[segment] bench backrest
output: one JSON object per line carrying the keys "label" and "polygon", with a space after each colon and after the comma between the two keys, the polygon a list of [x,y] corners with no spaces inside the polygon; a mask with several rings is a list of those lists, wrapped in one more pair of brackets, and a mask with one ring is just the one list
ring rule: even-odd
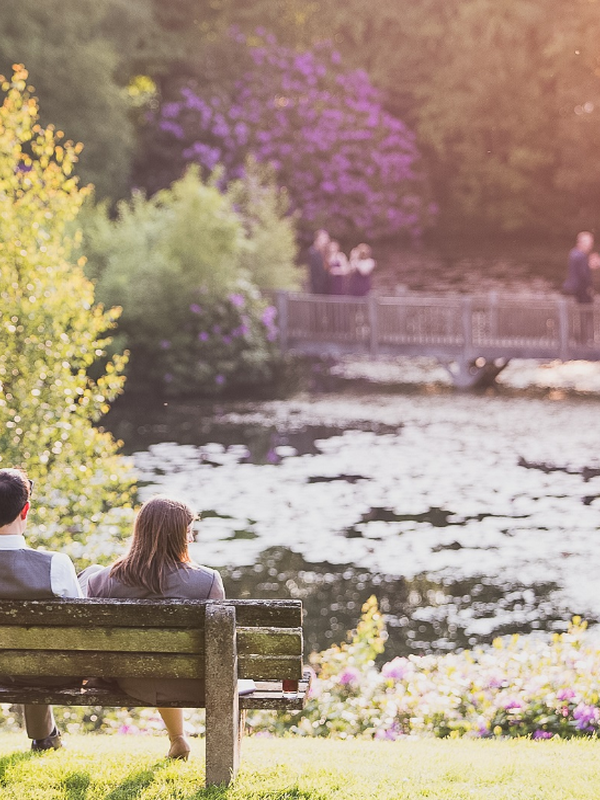
{"label": "bench backrest", "polygon": [[205,611],[212,604],[234,608],[239,677],[257,681],[280,680],[299,680],[302,676],[302,606],[300,600],[248,600],[202,601],[169,600],[59,599],[30,601],[0,601],[0,675],[43,677],[100,677],[205,678]]}

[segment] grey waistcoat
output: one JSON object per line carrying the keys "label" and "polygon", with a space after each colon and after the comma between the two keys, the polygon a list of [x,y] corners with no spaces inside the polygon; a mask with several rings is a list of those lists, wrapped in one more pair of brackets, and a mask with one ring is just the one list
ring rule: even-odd
{"label": "grey waistcoat", "polygon": [[0,550],[0,599],[13,599],[20,600],[33,599],[46,599],[54,597],[51,585],[51,566],[52,554],[30,549],[19,549],[15,550]]}

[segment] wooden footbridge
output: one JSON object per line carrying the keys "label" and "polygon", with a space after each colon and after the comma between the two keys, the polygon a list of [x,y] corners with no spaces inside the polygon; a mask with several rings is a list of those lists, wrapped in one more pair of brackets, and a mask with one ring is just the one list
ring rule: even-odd
{"label": "wooden footbridge", "polygon": [[427,295],[412,293],[392,297],[372,296],[364,298],[328,296],[280,292],[277,297],[281,348],[285,350],[321,356],[368,355],[373,358],[400,356],[433,356],[448,368],[457,386],[466,387],[492,381],[511,359],[563,360],[600,360],[600,302],[582,306],[571,299],[557,295],[512,295],[493,292],[485,295]]}

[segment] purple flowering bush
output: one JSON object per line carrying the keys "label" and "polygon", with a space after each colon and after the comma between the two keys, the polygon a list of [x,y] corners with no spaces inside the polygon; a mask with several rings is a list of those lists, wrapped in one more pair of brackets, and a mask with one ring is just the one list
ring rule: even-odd
{"label": "purple flowering bush", "polygon": [[212,297],[201,288],[190,294],[191,304],[180,312],[177,325],[173,327],[170,339],[161,341],[161,350],[155,354],[154,368],[158,377],[163,379],[166,393],[179,395],[197,392],[208,395],[241,390],[253,386],[272,383],[275,379],[275,370],[278,364],[276,314],[275,308],[267,303],[252,285],[239,283],[235,290],[223,297]]}
{"label": "purple flowering bush", "polygon": [[385,112],[381,97],[363,70],[347,71],[338,53],[328,44],[315,45],[311,51],[299,52],[277,43],[273,37],[249,38],[240,33],[231,33],[222,46],[235,51],[236,79],[191,84],[181,87],[177,97],[163,104],[151,122],[161,140],[161,148],[172,154],[172,163],[178,170],[185,163],[197,163],[209,172],[221,163],[227,180],[242,176],[247,156],[272,165],[306,231],[323,226],[338,237],[359,233],[369,239],[405,232],[416,238],[430,224],[436,211],[428,199],[428,189],[414,135],[402,121]]}

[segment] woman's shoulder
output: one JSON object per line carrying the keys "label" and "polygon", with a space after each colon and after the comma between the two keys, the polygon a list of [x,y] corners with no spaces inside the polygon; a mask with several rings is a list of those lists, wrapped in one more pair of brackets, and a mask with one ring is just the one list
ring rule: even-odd
{"label": "woman's shoulder", "polygon": [[102,596],[101,591],[107,587],[110,577],[110,572],[113,566],[95,568],[91,567],[86,569],[78,577],[83,589],[83,582],[87,588],[87,597],[97,597]]}
{"label": "woman's shoulder", "polygon": [[176,592],[181,596],[196,599],[215,597],[215,591],[220,595],[222,591],[222,582],[219,573],[214,569],[192,562],[187,562],[179,565],[169,576],[167,583],[170,592]]}
{"label": "woman's shoulder", "polygon": [[217,570],[197,563],[198,562],[191,561],[189,562],[180,564],[179,569],[185,569],[189,570],[203,574],[209,574],[213,576],[217,574]]}

